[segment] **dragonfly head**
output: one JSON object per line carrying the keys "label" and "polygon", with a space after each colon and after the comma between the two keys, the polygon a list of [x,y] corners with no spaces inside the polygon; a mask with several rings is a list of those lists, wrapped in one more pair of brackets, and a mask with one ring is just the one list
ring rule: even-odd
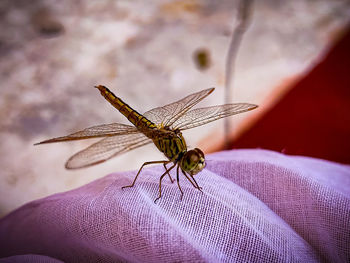
{"label": "dragonfly head", "polygon": [[181,161],[180,165],[183,170],[191,175],[194,175],[200,172],[205,166],[206,165],[205,160],[204,154],[200,149],[196,148],[195,149],[187,151],[184,155]]}

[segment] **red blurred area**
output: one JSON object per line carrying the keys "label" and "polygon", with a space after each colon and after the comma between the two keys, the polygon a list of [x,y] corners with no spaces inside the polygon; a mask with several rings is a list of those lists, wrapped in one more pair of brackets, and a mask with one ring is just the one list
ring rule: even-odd
{"label": "red blurred area", "polygon": [[350,30],[343,38],[339,40],[329,52],[322,62],[317,65],[312,71],[301,80],[268,112],[260,119],[256,123],[252,128],[240,137],[232,144],[230,148],[260,148],[269,149],[293,155],[302,155],[315,157],[343,163],[350,163]]}

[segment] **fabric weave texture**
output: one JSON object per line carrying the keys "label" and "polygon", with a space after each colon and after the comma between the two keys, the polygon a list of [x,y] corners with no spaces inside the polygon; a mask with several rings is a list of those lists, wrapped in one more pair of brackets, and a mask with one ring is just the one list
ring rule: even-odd
{"label": "fabric weave texture", "polygon": [[[195,177],[203,192],[196,189],[180,174],[180,181],[184,194],[182,201],[176,183],[172,183],[166,176],[162,183],[163,196],[155,205],[154,201],[158,194],[159,177],[165,169],[161,165],[144,169],[134,187],[121,190],[121,186],[130,184],[135,175],[135,171],[111,174],[72,191],[57,194],[28,203],[0,220],[0,262],[349,262],[350,256],[350,166],[313,158],[297,156],[289,156],[267,150],[235,150],[207,155],[207,167]],[[176,178],[175,171],[170,173]]]}

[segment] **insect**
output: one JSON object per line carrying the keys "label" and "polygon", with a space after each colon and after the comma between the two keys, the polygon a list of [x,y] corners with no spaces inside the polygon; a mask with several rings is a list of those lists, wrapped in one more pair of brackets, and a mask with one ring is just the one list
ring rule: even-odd
{"label": "insect", "polygon": [[[141,115],[115,95],[105,86],[100,85],[95,87],[100,91],[101,95],[131,122],[134,126],[118,123],[104,124],[95,126],[61,137],[46,140],[36,144],[41,144],[68,141],[102,137],[102,139],[72,156],[67,161],[65,167],[68,169],[75,169],[82,168],[98,164],[110,159],[120,154],[153,142],[158,149],[164,154],[167,160],[153,161],[145,162],[138,171],[132,183],[121,188],[133,187],[143,167],[152,164],[163,164],[165,171],[160,177],[159,182],[159,194],[155,201],[161,198],[162,192],[162,180],[167,174],[172,182],[174,182],[169,172],[176,167],[176,179],[178,187],[181,193],[181,200],[183,195],[179,180],[179,173],[181,172],[197,190],[202,190],[193,176],[203,170],[206,164],[204,154],[200,149],[196,148],[188,151],[186,143],[181,131],[203,125],[216,120],[229,116],[252,110],[258,107],[257,105],[245,103],[228,104],[194,109],[191,108],[213,92],[214,88],[206,89],[192,94],[176,102],[160,107],[155,108]],[[168,169],[167,164],[171,164]]]}

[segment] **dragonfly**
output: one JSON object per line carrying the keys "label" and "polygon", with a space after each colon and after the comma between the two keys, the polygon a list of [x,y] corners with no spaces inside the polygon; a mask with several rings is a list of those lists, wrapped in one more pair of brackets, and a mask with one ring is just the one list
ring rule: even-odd
{"label": "dragonfly", "polygon": [[129,120],[133,125],[128,125],[120,123],[103,124],[87,128],[65,136],[48,139],[34,145],[42,144],[96,138],[102,138],[102,139],[88,147],[80,151],[69,158],[65,165],[66,169],[77,169],[87,167],[101,163],[121,154],[142,146],[152,143],[165,155],[166,160],[152,161],[145,162],[139,169],[131,184],[121,188],[133,187],[144,166],[152,164],[163,164],[165,171],[160,175],[158,190],[158,197],[153,201],[155,202],[161,198],[162,194],[162,180],[167,174],[172,184],[174,181],[169,172],[176,167],[176,177],[177,185],[180,191],[182,201],[183,191],[179,182],[179,177],[180,171],[193,186],[195,188],[202,191],[194,176],[203,170],[206,165],[204,152],[198,148],[188,150],[182,131],[203,125],[222,118],[252,110],[259,106],[247,103],[236,103],[191,109],[197,104],[213,92],[215,88],[205,89],[195,93],[191,94],[180,100],[169,104],[149,110],[142,115],[127,104],[106,87],[102,85],[95,86],[107,101]]}

